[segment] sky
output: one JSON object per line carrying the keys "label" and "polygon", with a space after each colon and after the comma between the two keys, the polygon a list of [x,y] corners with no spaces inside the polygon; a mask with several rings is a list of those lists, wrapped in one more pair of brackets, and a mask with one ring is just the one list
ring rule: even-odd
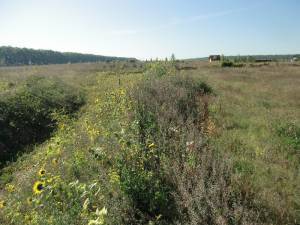
{"label": "sky", "polygon": [[267,54],[293,54],[300,53],[300,0],[294,0],[196,0],[0,0],[0,46],[24,47],[38,49],[49,49],[66,52],[77,52],[103,55],[133,57],[140,59],[160,58],[169,57],[173,52],[177,58],[190,58],[203,57],[213,54],[236,55]]}

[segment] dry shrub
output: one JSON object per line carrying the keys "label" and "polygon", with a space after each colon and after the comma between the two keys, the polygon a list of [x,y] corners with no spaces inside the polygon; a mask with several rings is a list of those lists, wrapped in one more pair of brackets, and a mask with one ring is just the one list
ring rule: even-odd
{"label": "dry shrub", "polygon": [[[160,185],[167,186],[169,191],[168,204],[173,204],[172,211],[166,212],[162,209],[156,209],[156,213],[161,213],[164,223],[181,224],[271,224],[284,222],[276,220],[276,216],[261,204],[255,196],[255,190],[248,181],[235,175],[232,168],[232,160],[224,152],[210,147],[208,134],[211,127],[208,112],[208,106],[212,91],[210,87],[201,81],[192,78],[176,76],[177,77],[164,77],[160,79],[152,78],[141,83],[131,94],[132,100],[135,104],[135,117],[138,122],[139,141],[144,148],[142,153],[146,155],[145,170],[153,172],[160,181]],[[155,148],[151,149],[147,147],[151,143],[155,143]]]}
{"label": "dry shrub", "polygon": [[[137,88],[132,91],[131,96],[135,106],[135,111],[134,116],[138,123],[138,136],[139,142],[142,147],[140,158],[144,159],[145,171],[150,171],[155,175],[152,182],[144,183],[140,183],[139,186],[144,186],[142,195],[143,199],[135,197],[141,195],[138,190],[131,194],[138,202],[135,204],[143,211],[153,216],[160,214],[169,222],[174,220],[178,216],[173,191],[177,189],[176,184],[169,176],[173,167],[174,160],[179,160],[181,167],[190,159],[186,158],[188,149],[192,150],[193,143],[195,133],[187,131],[191,129],[198,132],[200,138],[202,138],[206,119],[208,115],[208,98],[207,96],[211,91],[210,87],[203,82],[187,78],[179,77],[166,77],[162,79],[150,79],[139,84]],[[162,203],[160,198],[158,204],[152,202],[157,194],[165,196]],[[156,205],[155,209],[149,212],[146,207],[150,205]],[[160,184],[154,191],[152,184]],[[125,178],[129,180],[137,180],[138,175],[134,178]],[[147,147],[152,143],[156,146],[152,148]],[[167,212],[164,206],[168,205]],[[201,139],[201,146],[204,140]],[[191,146],[186,145],[191,142]],[[133,190],[130,186],[128,189]]]}

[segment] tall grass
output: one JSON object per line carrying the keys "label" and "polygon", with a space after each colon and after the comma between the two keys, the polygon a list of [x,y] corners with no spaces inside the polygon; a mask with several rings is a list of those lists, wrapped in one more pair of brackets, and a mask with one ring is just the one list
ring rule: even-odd
{"label": "tall grass", "polygon": [[[273,68],[244,68],[224,69],[220,67],[197,64],[199,70],[179,71],[173,72],[173,67],[166,62],[147,65],[148,69],[144,74],[131,73],[129,68],[117,69],[112,65],[106,65],[104,71],[112,66],[114,72],[102,72],[100,65],[91,65],[89,70],[87,65],[55,66],[47,73],[54,81],[58,70],[67,72],[61,79],[86,91],[86,103],[75,118],[59,114],[56,118],[57,128],[50,139],[39,145],[31,152],[23,155],[15,162],[2,169],[0,177],[0,224],[9,224],[156,224],[298,224],[299,195],[297,174],[299,162],[297,156],[299,130],[298,119],[289,119],[297,114],[297,77],[296,68],[280,69],[289,72],[289,76],[274,74]],[[44,188],[39,194],[35,188],[36,182],[43,182]],[[270,97],[269,93],[274,93],[275,86],[281,92]],[[13,91],[15,87],[9,87],[5,85],[3,89]],[[38,73],[28,69],[29,74]],[[52,99],[51,93],[46,99]],[[120,69],[122,74],[115,73]]]}
{"label": "tall grass", "polygon": [[[233,161],[230,156],[210,145],[210,137],[215,131],[214,125],[209,115],[209,106],[212,96],[212,90],[206,83],[194,78],[176,76],[171,78],[167,76],[159,79],[153,78],[142,82],[131,92],[131,98],[134,105],[134,118],[137,125],[137,134],[141,148],[135,159],[142,163],[143,167],[138,169],[134,165],[135,158],[131,159],[127,164],[125,159],[125,168],[129,167],[131,171],[141,171],[138,174],[134,173],[124,177],[121,172],[121,183],[123,177],[125,184],[128,180],[133,179],[125,190],[133,199],[142,212],[151,217],[161,215],[161,224],[235,224],[272,223],[277,220],[276,216],[263,205],[251,189],[247,190],[247,185],[239,183],[245,181],[238,178],[234,171]],[[137,182],[139,184],[137,189],[132,189],[133,183],[146,171],[152,175],[150,180]],[[157,198],[158,193],[163,199]]]}

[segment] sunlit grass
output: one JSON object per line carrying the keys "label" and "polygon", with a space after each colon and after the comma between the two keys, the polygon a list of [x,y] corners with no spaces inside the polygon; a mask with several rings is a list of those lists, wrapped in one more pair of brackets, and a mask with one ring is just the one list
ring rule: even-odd
{"label": "sunlit grass", "polygon": [[[74,118],[67,115],[57,115],[57,128],[50,138],[43,143],[30,148],[15,161],[2,169],[0,179],[0,224],[139,224],[149,222],[153,224],[166,224],[168,220],[163,216],[164,210],[157,210],[157,206],[166,203],[157,201],[165,199],[163,173],[178,161],[167,161],[165,155],[160,161],[169,163],[161,165],[160,177],[151,170],[144,169],[154,165],[156,158],[169,143],[170,139],[163,135],[151,136],[142,144],[135,136],[138,125],[135,119],[136,101],[128,94],[145,76],[139,69],[128,67],[121,72],[115,65],[80,64],[33,67],[0,68],[0,91],[14,90],[27,76],[41,74],[52,77],[60,76],[63,81],[71,84],[86,93],[86,103]],[[220,207],[212,208],[212,224],[220,224],[225,221],[238,221],[240,214],[243,224],[251,224],[252,218],[262,224],[299,224],[300,187],[299,168],[299,139],[300,115],[299,106],[300,68],[287,65],[273,65],[262,67],[224,68],[193,62],[197,70],[175,72],[203,80],[213,87],[214,94],[209,97],[209,115],[203,131],[210,138],[206,141],[212,153],[203,154],[201,164],[193,153],[185,155],[188,159],[171,179],[181,180],[179,189],[206,179],[198,175],[207,175],[212,167],[213,174],[208,181],[214,185],[206,189],[198,183],[197,191],[184,192],[179,211],[185,216],[174,219],[179,224],[186,224],[187,211],[195,217],[189,219],[195,222],[200,213],[193,215],[201,204],[200,212],[206,207],[202,200],[211,196],[211,205]],[[137,182],[141,185],[152,185],[158,192],[148,196],[146,187],[140,196],[145,196],[153,209],[140,209],[133,192],[142,188],[136,186]],[[180,143],[188,137],[179,136],[172,149],[177,152],[194,149],[194,142]],[[217,202],[218,196],[212,193],[224,193],[224,199],[228,198],[234,203],[229,207],[226,202]],[[200,165],[208,170],[197,173],[192,169]],[[157,100],[168,99],[168,93],[163,93]],[[179,128],[170,126],[170,130],[176,134]],[[178,190],[173,189],[174,196],[178,197]],[[162,85],[169,86],[168,80]],[[184,173],[185,177],[175,176]],[[141,154],[141,150],[146,151],[145,155]],[[216,157],[213,161],[210,156]],[[195,207],[186,208],[186,205]]]}

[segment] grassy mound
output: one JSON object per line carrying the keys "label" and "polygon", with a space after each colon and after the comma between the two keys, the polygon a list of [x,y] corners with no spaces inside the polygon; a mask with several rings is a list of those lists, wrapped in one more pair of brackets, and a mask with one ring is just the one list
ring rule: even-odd
{"label": "grassy mound", "polygon": [[1,96],[0,105],[0,124],[1,128],[0,135],[0,153],[1,163],[13,158],[18,152],[28,145],[38,143],[46,139],[55,128],[55,113],[66,114],[74,113],[84,102],[82,95],[78,93],[75,89],[56,79],[52,79],[43,77],[31,77],[26,80],[24,84],[16,89],[6,93]]}

